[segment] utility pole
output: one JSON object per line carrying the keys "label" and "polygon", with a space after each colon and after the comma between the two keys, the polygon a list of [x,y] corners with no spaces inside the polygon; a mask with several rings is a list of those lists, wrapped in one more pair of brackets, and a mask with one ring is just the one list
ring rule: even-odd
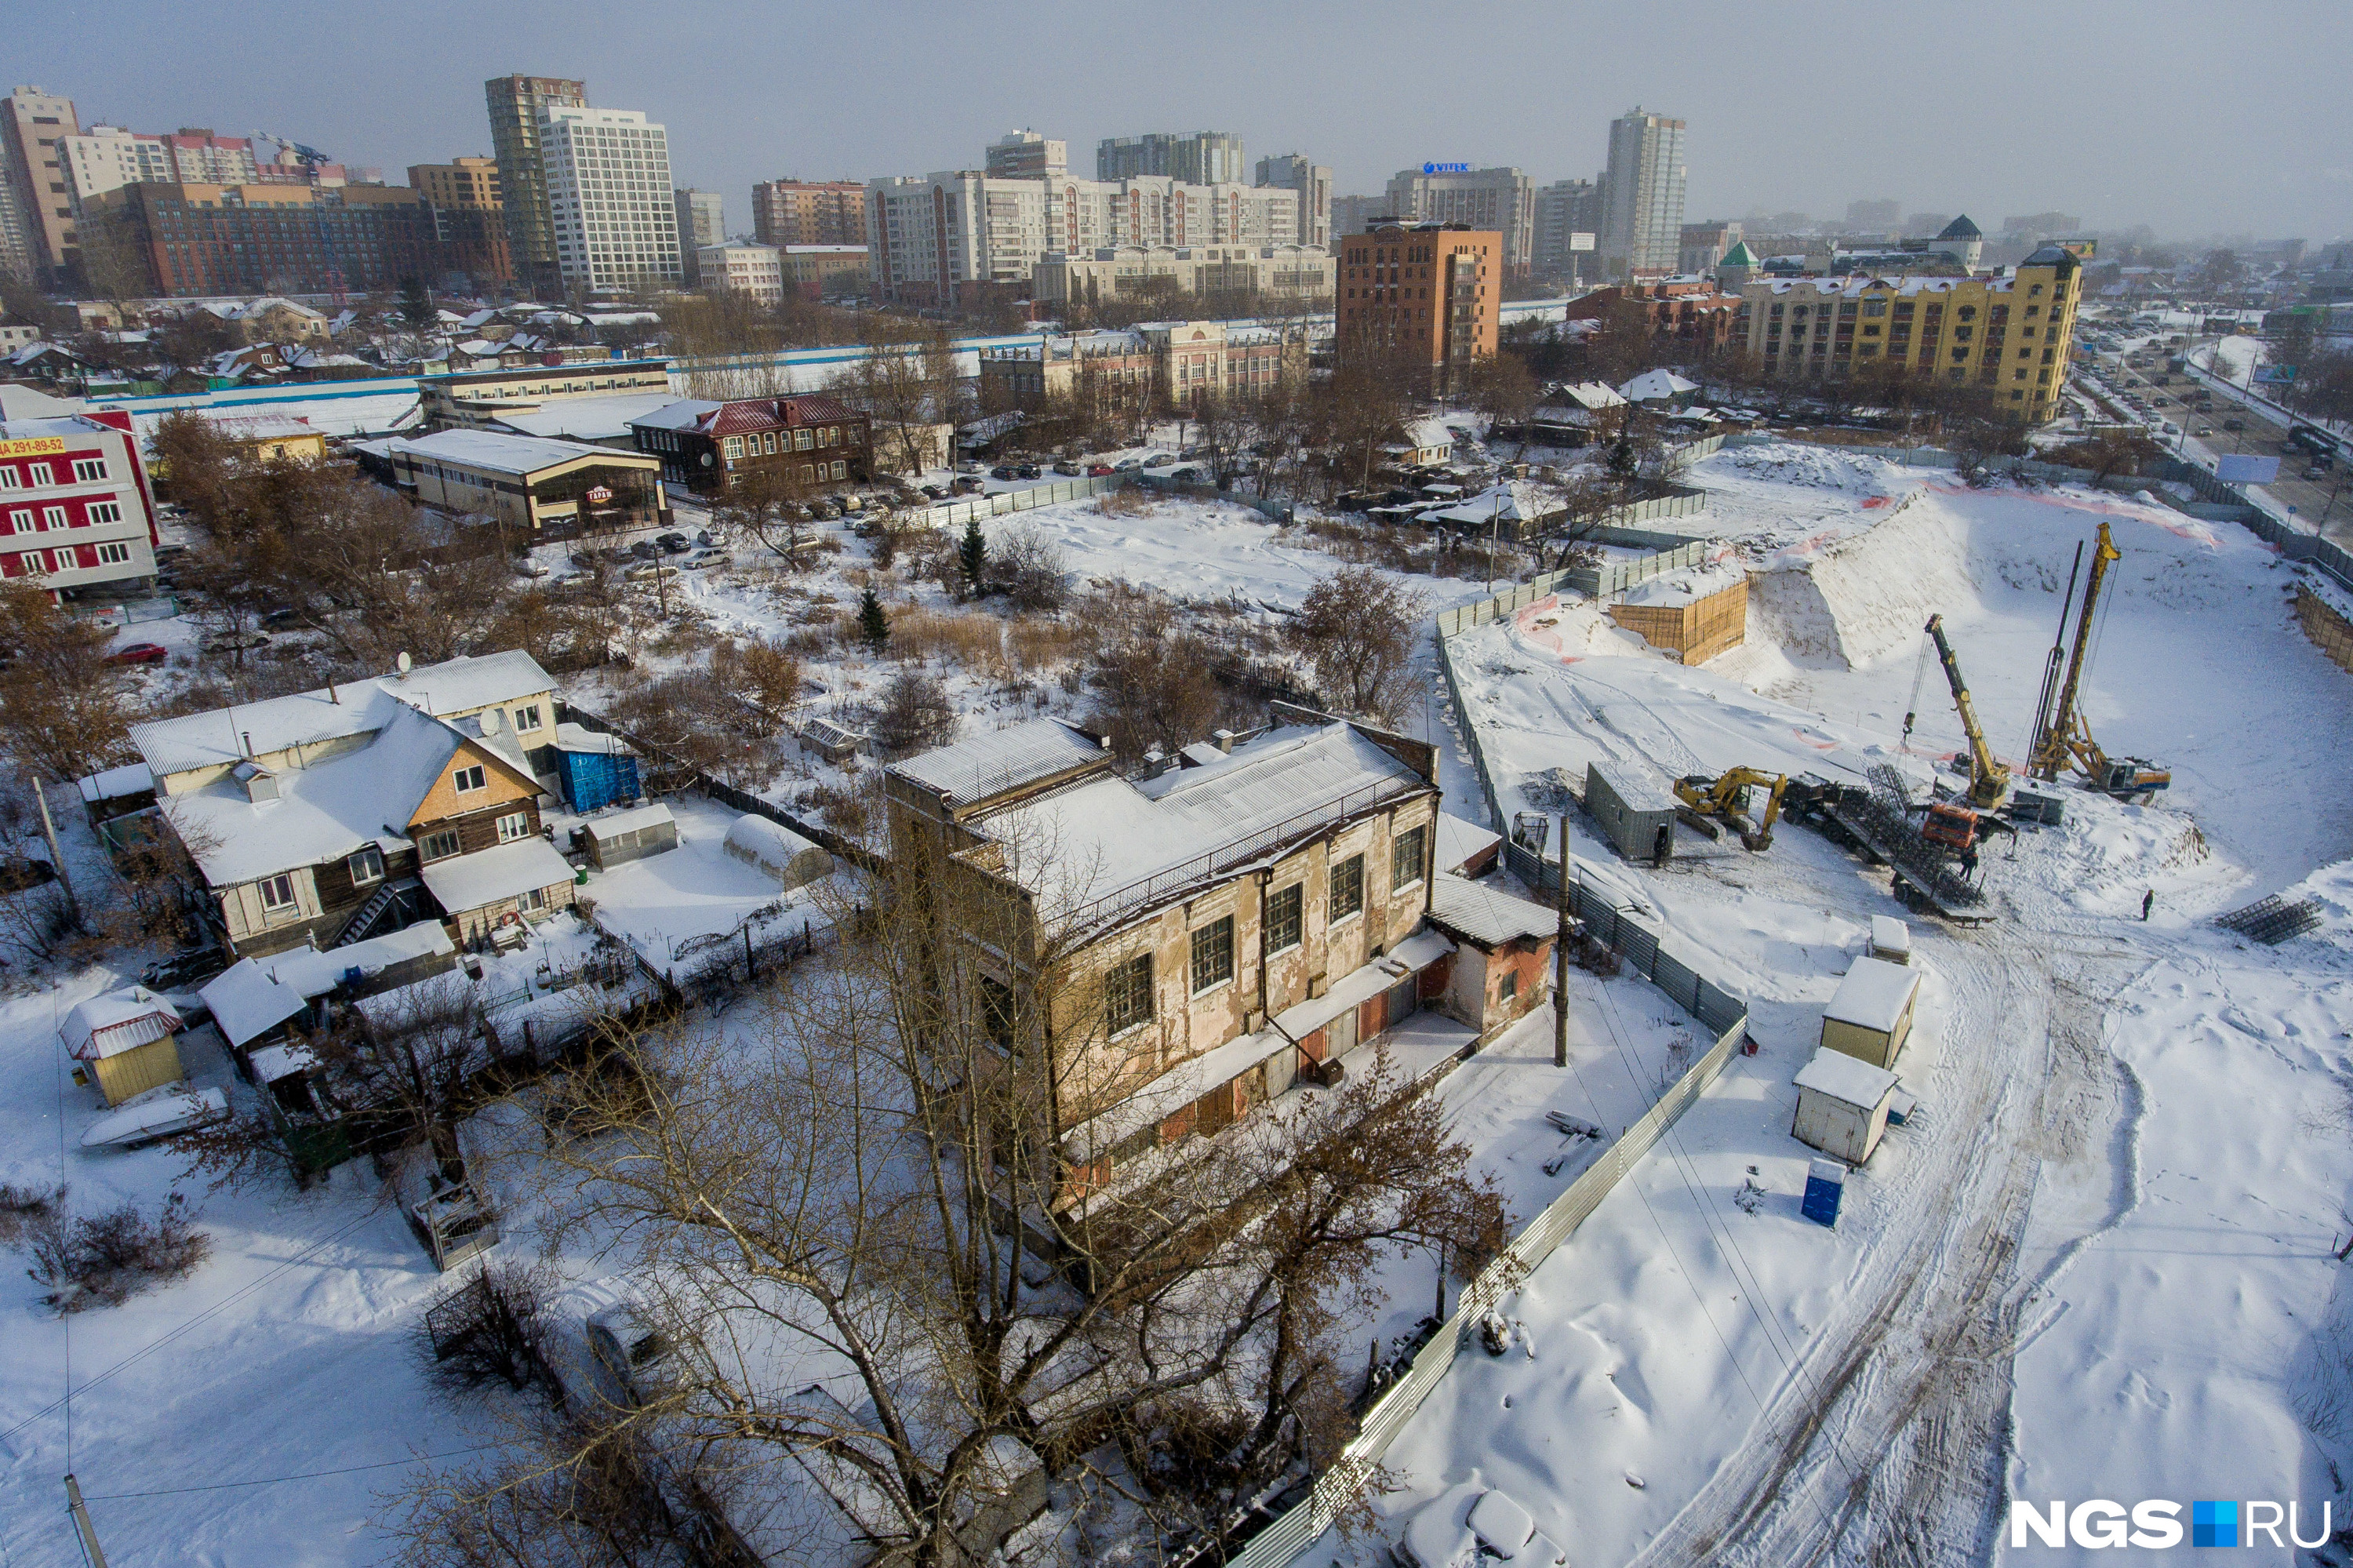
{"label": "utility pole", "polygon": [[1568,819],[1565,812],[1560,819],[1559,867],[1554,994],[1555,1021],[1555,1067],[1563,1069],[1568,1065],[1568,1034],[1567,1014],[1567,972],[1571,925],[1568,872]]}
{"label": "utility pole", "polygon": [[77,1478],[69,1472],[64,1478],[69,1510],[79,1529],[85,1552],[93,1568],[107,1568],[107,1562],[79,1491]]}
{"label": "utility pole", "polygon": [[37,776],[32,782],[47,842],[50,852],[52,864],[67,900],[69,914],[77,928],[81,925],[81,914],[61,852],[47,800],[43,781]]}

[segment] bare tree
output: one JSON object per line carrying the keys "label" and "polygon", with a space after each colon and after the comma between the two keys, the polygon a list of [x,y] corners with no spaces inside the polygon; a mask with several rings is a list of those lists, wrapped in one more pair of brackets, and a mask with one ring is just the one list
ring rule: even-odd
{"label": "bare tree", "polygon": [[955,420],[957,379],[953,342],[944,326],[880,316],[871,318],[865,354],[844,371],[833,388],[870,415],[880,460],[886,442],[893,449],[900,471],[913,473],[923,469],[923,435],[932,426]]}
{"label": "bare tree", "polygon": [[100,769],[124,755],[129,715],[121,673],[103,661],[111,633],[93,621],[74,619],[58,609],[35,579],[19,578],[0,583],[0,647],[9,655],[0,666],[0,742],[19,763],[57,780],[70,781]]}
{"label": "bare tree", "polygon": [[1425,604],[1422,596],[1375,567],[1351,565],[1323,579],[1307,594],[1289,630],[1293,642],[1312,662],[1324,694],[1348,712],[1395,723],[1411,700],[1411,656],[1421,636]]}
{"label": "bare tree", "polygon": [[752,539],[792,567],[803,566],[802,552],[820,535],[810,520],[807,503],[817,486],[799,478],[803,464],[754,464],[737,471],[710,505],[712,525]]}

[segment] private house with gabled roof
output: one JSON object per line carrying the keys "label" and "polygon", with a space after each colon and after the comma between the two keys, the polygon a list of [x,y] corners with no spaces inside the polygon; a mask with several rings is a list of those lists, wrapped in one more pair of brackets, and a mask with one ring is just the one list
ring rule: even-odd
{"label": "private house with gabled roof", "polygon": [[553,766],[554,683],[528,654],[517,651],[421,667],[394,675],[134,726],[132,736],[156,784],[156,809],[202,872],[224,943],[238,957],[272,954],[307,944],[327,950],[401,928],[418,919],[442,918],[458,942],[476,942],[571,904],[575,872],[542,834],[540,768]]}
{"label": "private house with gabled roof", "polygon": [[[1076,1202],[1155,1146],[1222,1128],[1304,1076],[1329,1083],[1363,1065],[1349,1054],[1402,1028],[1418,1033],[1416,1072],[1469,1050],[1530,1006],[1543,985],[1505,986],[1505,969],[1525,969],[1514,931],[1486,945],[1513,951],[1509,963],[1483,960],[1473,986],[1450,985],[1456,942],[1430,923],[1438,798],[1432,747],[1389,732],[1277,704],[1272,726],[1245,737],[1225,732],[1130,774],[1092,737],[1051,718],[1024,723],[910,758],[886,770],[883,785],[893,858],[923,884],[941,941],[964,940],[1006,1020],[1027,1019],[1043,1040],[1000,1043],[1014,1071],[1039,1071],[1063,1168],[1063,1202]],[[1450,1021],[1418,1018],[1425,1006],[1455,1013]]]}

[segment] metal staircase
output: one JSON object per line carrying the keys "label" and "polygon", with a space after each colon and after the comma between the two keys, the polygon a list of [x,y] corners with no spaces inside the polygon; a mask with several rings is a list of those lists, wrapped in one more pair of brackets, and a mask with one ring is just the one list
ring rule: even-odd
{"label": "metal staircase", "polygon": [[328,945],[330,951],[375,936],[387,913],[399,907],[405,894],[422,887],[420,879],[411,877],[386,882],[353,916]]}

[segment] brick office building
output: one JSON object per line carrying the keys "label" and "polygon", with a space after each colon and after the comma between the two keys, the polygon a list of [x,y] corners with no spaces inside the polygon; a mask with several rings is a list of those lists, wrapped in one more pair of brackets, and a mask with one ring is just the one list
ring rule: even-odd
{"label": "brick office building", "polygon": [[660,458],[664,479],[704,496],[726,490],[737,474],[761,468],[781,470],[812,491],[835,483],[866,481],[872,473],[870,418],[836,398],[819,394],[727,401],[680,400],[630,424],[638,451]]}
{"label": "brick office building", "polygon": [[1630,304],[1641,310],[1652,336],[1717,346],[1732,342],[1746,324],[1740,319],[1744,302],[1739,295],[1722,292],[1712,283],[1703,280],[1671,281],[1608,287],[1594,291],[1567,303],[1565,319],[1604,321],[1621,304]]}
{"label": "brick office building", "polygon": [[1365,232],[1342,238],[1336,285],[1336,349],[1343,365],[1356,358],[1392,360],[1418,381],[1426,376],[1434,390],[1450,390],[1459,385],[1473,362],[1496,353],[1504,259],[1504,236],[1455,224],[1378,222]]}
{"label": "brick office building", "polygon": [[432,279],[443,270],[444,251],[437,237],[433,210],[415,188],[375,185],[322,187],[282,183],[230,185],[141,182],[101,194],[87,206],[86,228],[102,226],[126,260],[145,273],[146,292],[168,297],[369,291],[397,289],[406,278]]}

